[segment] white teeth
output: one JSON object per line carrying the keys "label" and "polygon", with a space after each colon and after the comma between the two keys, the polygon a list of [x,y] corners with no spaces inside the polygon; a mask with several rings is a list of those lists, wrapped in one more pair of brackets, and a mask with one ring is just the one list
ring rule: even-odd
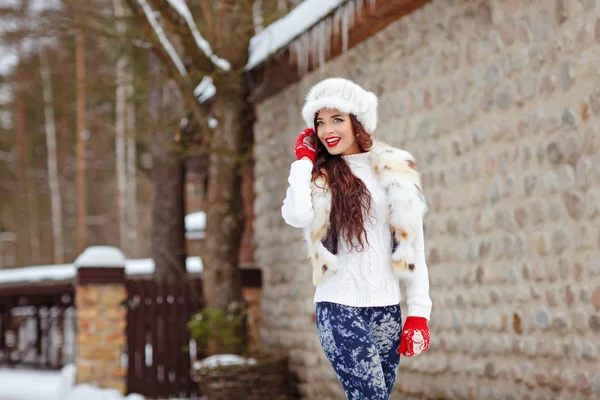
{"label": "white teeth", "polygon": [[342,139],[338,138],[334,138],[332,139],[327,139],[326,141],[329,143],[333,143]]}

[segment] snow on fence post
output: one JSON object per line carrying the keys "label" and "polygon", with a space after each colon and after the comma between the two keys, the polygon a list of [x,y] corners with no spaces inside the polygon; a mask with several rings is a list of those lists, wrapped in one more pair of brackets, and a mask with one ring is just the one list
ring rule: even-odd
{"label": "snow on fence post", "polygon": [[125,257],[120,249],[108,246],[93,246],[86,249],[74,262],[77,269],[76,294],[77,322],[77,334],[76,379],[77,383],[86,383],[97,387],[117,389],[125,395],[127,370],[121,363],[126,337],[125,333],[127,312],[124,303],[127,298],[125,283]]}

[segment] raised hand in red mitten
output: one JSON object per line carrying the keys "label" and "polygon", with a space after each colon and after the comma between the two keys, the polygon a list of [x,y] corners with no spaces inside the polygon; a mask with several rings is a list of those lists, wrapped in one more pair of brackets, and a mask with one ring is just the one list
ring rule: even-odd
{"label": "raised hand in red mitten", "polygon": [[429,346],[430,340],[430,334],[426,318],[410,316],[406,319],[401,336],[400,344],[398,349],[398,353],[407,357],[410,357],[418,355],[426,351]]}
{"label": "raised hand in red mitten", "polygon": [[298,137],[294,147],[295,155],[298,160],[305,156],[311,159],[314,164],[316,156],[315,145],[316,147],[316,134],[312,128],[307,128],[302,131]]}

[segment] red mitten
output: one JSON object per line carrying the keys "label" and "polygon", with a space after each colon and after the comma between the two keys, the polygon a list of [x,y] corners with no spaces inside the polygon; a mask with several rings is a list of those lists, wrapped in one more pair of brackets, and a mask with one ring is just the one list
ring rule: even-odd
{"label": "red mitten", "polygon": [[406,320],[401,335],[400,346],[399,344],[398,353],[407,357],[410,357],[418,355],[426,351],[429,346],[430,340],[430,334],[426,319],[422,317],[409,316]]}
{"label": "red mitten", "polygon": [[305,128],[300,134],[297,139],[296,143],[294,147],[296,157],[298,160],[305,156],[310,158],[314,164],[316,156],[315,144],[316,134],[312,128]]}

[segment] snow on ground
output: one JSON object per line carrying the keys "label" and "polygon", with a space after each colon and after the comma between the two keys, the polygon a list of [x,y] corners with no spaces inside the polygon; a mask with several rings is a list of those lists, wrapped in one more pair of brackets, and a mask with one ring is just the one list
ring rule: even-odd
{"label": "snow on ground", "polygon": [[76,369],[73,364],[69,364],[63,368],[62,372],[33,370],[0,368],[0,400],[146,400],[142,395],[133,394],[123,397],[118,391],[106,389],[100,389],[87,385],[77,385],[73,387]]}
{"label": "snow on ground", "polygon": [[252,358],[247,359],[235,354],[218,354],[203,359],[203,360],[194,362],[194,369],[207,368],[212,368],[220,366],[235,365],[246,365],[244,364],[253,365],[257,363],[256,359]]}
{"label": "snow on ground", "polygon": [[14,369],[0,368],[0,400],[59,400],[60,372],[54,371],[37,371]]}

